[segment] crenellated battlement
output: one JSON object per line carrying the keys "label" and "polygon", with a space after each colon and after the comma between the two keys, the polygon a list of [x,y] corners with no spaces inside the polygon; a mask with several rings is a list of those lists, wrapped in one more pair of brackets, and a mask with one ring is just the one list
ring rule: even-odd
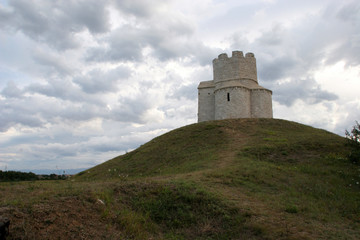
{"label": "crenellated battlement", "polygon": [[220,61],[228,60],[232,58],[253,58],[255,57],[253,53],[249,52],[245,54],[245,57],[242,51],[233,51],[232,54],[233,55],[229,58],[227,54],[225,53],[220,54],[218,57],[213,60],[213,62]]}
{"label": "crenellated battlement", "polygon": [[257,76],[256,61],[255,57],[253,53],[246,53],[244,57],[243,51],[233,51],[231,58],[225,53],[220,54],[218,57],[213,60],[213,67],[214,79],[215,83],[220,81],[224,81],[230,79],[248,79],[257,82]]}

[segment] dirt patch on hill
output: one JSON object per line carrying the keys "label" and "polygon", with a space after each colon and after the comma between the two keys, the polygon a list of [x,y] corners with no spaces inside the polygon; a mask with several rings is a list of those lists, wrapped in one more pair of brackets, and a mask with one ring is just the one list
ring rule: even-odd
{"label": "dirt patch on hill", "polygon": [[123,237],[120,231],[107,223],[102,214],[104,208],[103,204],[92,199],[85,200],[77,197],[63,197],[63,198],[48,200],[28,206],[14,207],[0,207],[0,216],[4,216],[10,219],[10,234],[7,239],[93,239],[120,239]]}

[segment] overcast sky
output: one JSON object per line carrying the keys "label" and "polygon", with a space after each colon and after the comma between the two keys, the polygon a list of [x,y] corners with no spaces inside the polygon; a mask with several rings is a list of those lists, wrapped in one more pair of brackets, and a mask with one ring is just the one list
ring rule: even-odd
{"label": "overcast sky", "polygon": [[138,147],[151,139],[172,129],[197,122],[197,86],[199,82],[213,79],[211,61],[225,51],[229,56],[233,50],[254,53],[257,60],[259,84],[273,91],[273,106],[274,118],[287,119],[327,130],[343,136],[345,129],[350,129],[360,117],[360,0],[190,0],[74,0],[70,1],[28,0],[0,0],[0,170],[85,168],[93,166]]}

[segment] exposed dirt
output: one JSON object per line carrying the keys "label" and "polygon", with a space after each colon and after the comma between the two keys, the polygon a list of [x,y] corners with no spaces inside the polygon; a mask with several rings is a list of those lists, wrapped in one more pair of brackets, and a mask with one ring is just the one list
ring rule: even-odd
{"label": "exposed dirt", "polygon": [[0,208],[0,216],[5,216],[11,220],[10,227],[10,233],[7,239],[124,239],[121,231],[108,224],[101,214],[104,207],[102,203],[92,200],[79,199],[78,197],[66,197],[49,200],[29,206],[17,207],[4,207]]}

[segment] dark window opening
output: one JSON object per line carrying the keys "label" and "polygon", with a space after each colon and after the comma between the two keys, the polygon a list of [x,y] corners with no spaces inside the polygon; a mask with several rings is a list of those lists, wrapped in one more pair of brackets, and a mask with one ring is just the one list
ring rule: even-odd
{"label": "dark window opening", "polygon": [[227,93],[227,101],[230,101],[230,93]]}

